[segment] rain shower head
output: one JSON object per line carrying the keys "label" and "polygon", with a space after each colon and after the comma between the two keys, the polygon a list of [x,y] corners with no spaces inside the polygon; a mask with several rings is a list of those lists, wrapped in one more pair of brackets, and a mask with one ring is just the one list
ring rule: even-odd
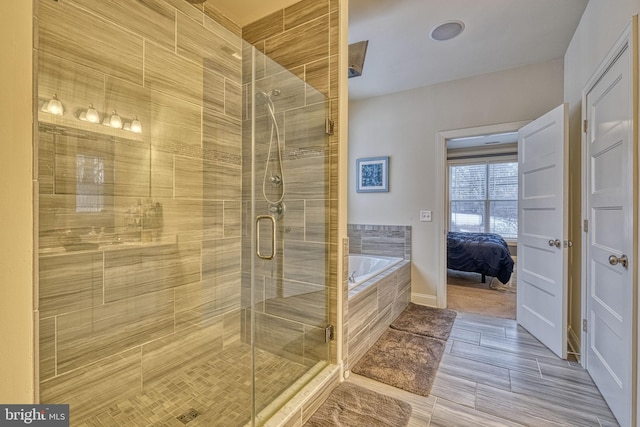
{"label": "rain shower head", "polygon": [[365,57],[368,45],[368,40],[355,43],[349,45],[348,56],[349,61],[348,64],[348,76],[349,78],[361,76],[362,74]]}

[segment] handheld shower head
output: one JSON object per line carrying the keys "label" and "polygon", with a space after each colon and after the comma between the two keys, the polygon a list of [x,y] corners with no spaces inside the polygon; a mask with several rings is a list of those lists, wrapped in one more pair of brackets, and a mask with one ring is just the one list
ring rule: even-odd
{"label": "handheld shower head", "polygon": [[255,97],[256,103],[260,105],[265,104],[273,105],[272,97],[281,95],[281,90],[276,88],[266,92],[261,90],[256,91]]}
{"label": "handheld shower head", "polygon": [[270,96],[265,92],[260,90],[256,92],[255,96],[255,100],[257,105],[263,105],[268,103],[272,101],[271,100]]}
{"label": "handheld shower head", "polygon": [[[284,214],[285,207],[283,201],[285,194],[285,188],[284,173],[282,161],[282,148],[278,124],[276,116],[274,103],[272,98],[280,95],[282,90],[274,88],[268,91],[257,90],[254,95],[255,105],[265,105],[270,124],[270,135],[266,162],[263,179],[262,187],[264,199],[269,203],[269,212],[280,217]],[[280,189],[279,194],[274,197],[269,195],[267,189],[268,181],[274,187]],[[272,166],[271,157],[275,146],[275,150],[274,157],[278,160]]]}

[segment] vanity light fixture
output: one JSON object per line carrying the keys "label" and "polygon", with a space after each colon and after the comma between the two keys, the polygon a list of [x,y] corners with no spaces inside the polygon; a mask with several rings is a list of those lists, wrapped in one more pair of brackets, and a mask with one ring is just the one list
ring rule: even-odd
{"label": "vanity light fixture", "polygon": [[89,106],[87,110],[81,112],[78,118],[83,121],[87,121],[93,123],[100,123],[100,116],[98,111],[94,108],[93,104],[89,104]]}
{"label": "vanity light fixture", "polygon": [[[93,104],[89,104],[88,109],[79,111],[78,120],[99,124],[100,123],[106,126],[117,129],[121,129],[135,133],[142,133],[142,125],[137,116],[133,116],[132,121],[125,122],[115,109],[110,115],[104,114],[104,119],[101,123],[101,119],[100,113],[94,108]],[[48,104],[46,101],[42,108],[43,111],[48,111]],[[54,96],[56,100],[58,99]]]}
{"label": "vanity light fixture", "polygon": [[64,111],[63,105],[55,93],[52,98],[47,102],[45,102],[42,108],[42,111],[50,113],[54,115],[63,115]]}
{"label": "vanity light fixture", "polygon": [[135,133],[141,133],[142,131],[142,127],[141,123],[138,119],[137,116],[134,116],[132,121],[130,125],[130,130]]}
{"label": "vanity light fixture", "polygon": [[[113,111],[109,119],[108,125],[113,128],[116,128],[120,129],[123,127],[123,123],[121,118],[117,113],[116,111]],[[106,118],[105,121],[106,123]]]}
{"label": "vanity light fixture", "polygon": [[142,127],[141,123],[138,119],[137,116],[134,116],[132,121],[130,122],[124,122],[123,127],[124,130],[129,131],[135,133],[142,133]]}

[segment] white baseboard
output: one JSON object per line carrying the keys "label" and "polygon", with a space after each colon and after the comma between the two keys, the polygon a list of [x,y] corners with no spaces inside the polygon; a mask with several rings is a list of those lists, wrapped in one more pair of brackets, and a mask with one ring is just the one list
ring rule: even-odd
{"label": "white baseboard", "polygon": [[411,302],[415,303],[416,304],[423,305],[431,307],[437,307],[437,297],[434,295],[420,294],[416,293],[412,293],[411,296]]}

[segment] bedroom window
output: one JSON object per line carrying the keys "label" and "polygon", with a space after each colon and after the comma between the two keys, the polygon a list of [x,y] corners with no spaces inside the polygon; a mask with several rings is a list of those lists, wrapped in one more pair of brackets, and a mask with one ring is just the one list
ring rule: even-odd
{"label": "bedroom window", "polygon": [[476,160],[472,163],[450,163],[449,168],[450,231],[490,233],[496,233],[507,239],[517,239],[518,203],[518,161],[481,161]]}

